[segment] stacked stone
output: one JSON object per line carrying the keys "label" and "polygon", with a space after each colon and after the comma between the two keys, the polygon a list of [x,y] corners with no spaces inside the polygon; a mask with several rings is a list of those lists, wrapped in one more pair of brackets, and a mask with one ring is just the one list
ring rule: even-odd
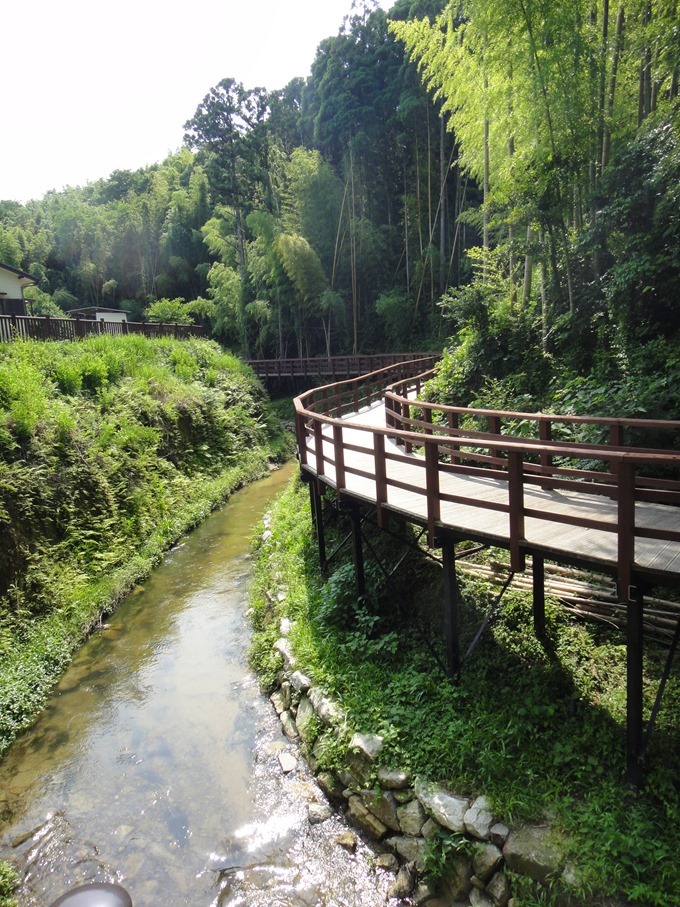
{"label": "stacked stone", "polygon": [[[271,698],[287,739],[299,743],[318,782],[331,802],[345,811],[349,820],[386,851],[377,858],[378,867],[394,872],[396,877],[390,892],[393,897],[411,898],[415,904],[436,907],[452,904],[474,907],[514,907],[507,870],[527,876],[541,884],[562,875],[565,880],[574,879],[574,870],[564,862],[565,842],[556,836],[548,825],[528,825],[511,832],[507,826],[495,820],[489,801],[483,795],[471,801],[420,778],[413,779],[408,771],[389,770],[379,764],[383,741],[381,736],[355,733],[345,754],[344,767],[335,774],[318,770],[327,735],[346,725],[346,717],[340,708],[297,669],[288,638],[289,624],[284,620],[281,627],[282,635],[273,646],[283,659],[277,687]],[[443,831],[463,836],[474,846],[465,847],[447,862],[447,872],[435,888],[426,880],[424,856],[428,840]]]}

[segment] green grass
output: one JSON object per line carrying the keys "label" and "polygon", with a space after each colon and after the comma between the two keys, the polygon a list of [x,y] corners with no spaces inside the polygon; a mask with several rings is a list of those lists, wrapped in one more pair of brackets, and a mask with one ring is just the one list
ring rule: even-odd
{"label": "green grass", "polygon": [[4,861],[0,861],[0,907],[17,907],[17,900],[11,896],[18,883],[18,877],[10,864]]}
{"label": "green grass", "polygon": [[157,563],[164,551],[241,485],[267,472],[268,459],[284,459],[292,447],[288,434],[282,432],[259,381],[243,363],[211,342],[102,336],[75,343],[19,342],[0,346],[0,530],[4,536],[0,554],[0,754],[43,705],[45,697],[91,626]]}
{"label": "green grass", "polygon": [[[625,778],[625,645],[621,634],[570,620],[557,603],[547,603],[547,644],[534,638],[530,597],[509,589],[496,617],[454,687],[446,678],[437,661],[444,659],[441,613],[441,569],[411,554],[391,585],[375,567],[367,566],[368,592],[364,601],[357,601],[351,564],[339,562],[325,584],[321,580],[310,522],[307,491],[290,486],[273,510],[270,539],[259,549],[253,595],[255,638],[251,656],[265,683],[271,683],[277,666],[270,653],[282,615],[295,621],[291,636],[299,667],[340,700],[349,714],[348,734],[355,730],[379,733],[385,738],[384,762],[408,768],[469,796],[486,793],[508,825],[549,815],[568,836],[584,903],[615,894],[645,905],[680,904],[680,868],[678,863],[680,804],[677,769],[680,759],[680,735],[677,718],[680,701],[680,671],[673,670],[647,760],[647,787],[641,792],[630,791]],[[498,593],[478,579],[461,575],[463,652]],[[648,715],[666,654],[649,646],[645,666],[645,696]],[[370,541],[386,564],[393,565],[399,556],[390,537],[375,537]],[[342,526],[328,525],[328,551],[342,535]],[[342,746],[329,747],[328,767],[337,765]],[[265,594],[285,587],[286,597]]]}

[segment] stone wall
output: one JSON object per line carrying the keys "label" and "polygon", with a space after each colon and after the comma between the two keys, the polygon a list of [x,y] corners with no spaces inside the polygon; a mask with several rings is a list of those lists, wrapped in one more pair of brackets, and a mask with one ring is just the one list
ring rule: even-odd
{"label": "stone wall", "polygon": [[[568,889],[575,879],[574,868],[565,861],[566,843],[548,824],[532,824],[511,830],[494,816],[490,803],[483,795],[471,800],[397,768],[386,768],[381,762],[382,739],[377,735],[355,733],[345,752],[342,769],[332,773],[320,770],[324,749],[346,723],[342,709],[297,668],[288,637],[290,622],[283,620],[280,629],[281,635],[273,647],[281,659],[277,690],[270,696],[287,738],[299,744],[327,797],[348,819],[379,846],[378,866],[396,874],[391,894],[433,907],[454,904],[475,907],[514,907],[508,871],[529,877],[539,886],[560,879],[562,889]],[[433,883],[427,879],[425,855],[429,840],[437,837],[456,845],[442,878]]]}

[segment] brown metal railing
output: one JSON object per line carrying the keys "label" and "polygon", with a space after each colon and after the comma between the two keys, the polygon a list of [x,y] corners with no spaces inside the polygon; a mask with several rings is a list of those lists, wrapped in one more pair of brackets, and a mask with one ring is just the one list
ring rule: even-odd
{"label": "brown metal railing", "polygon": [[80,318],[57,318],[45,316],[0,315],[0,342],[11,342],[18,339],[55,340],[77,340],[87,336],[105,334],[120,336],[128,334],[142,334],[146,336],[167,336],[182,339],[192,336],[205,336],[203,326],[195,325],[167,324],[148,322],[114,322]]}
{"label": "brown metal railing", "polygon": [[258,377],[266,379],[273,378],[319,378],[330,379],[334,382],[338,380],[354,377],[387,367],[398,363],[429,358],[434,361],[440,354],[428,353],[401,353],[352,356],[342,356],[289,359],[252,359],[247,361]]}
{"label": "brown metal railing", "polygon": [[[402,363],[360,377],[311,390],[295,399],[297,441],[301,466],[322,478],[332,464],[338,492],[346,491],[348,473],[373,481],[378,512],[386,502],[389,485],[425,498],[428,530],[433,538],[440,523],[442,501],[506,512],[512,568],[522,570],[526,543],[524,530],[526,517],[611,533],[617,536],[616,574],[620,595],[627,598],[635,567],[635,538],[645,538],[680,543],[680,531],[635,523],[635,506],[638,501],[680,505],[680,453],[673,450],[624,446],[625,433],[643,429],[678,433],[680,422],[568,416],[449,407],[416,400],[423,383],[432,375],[426,360]],[[527,504],[524,488],[534,485],[546,490],[572,490],[587,495],[608,497],[617,503],[615,520],[555,510],[546,499],[544,509]],[[449,473],[482,476],[507,484],[507,503],[456,497],[441,490],[441,477]],[[552,440],[560,425],[592,425],[606,434],[610,443],[583,443]],[[385,402],[385,427],[343,422],[340,417],[369,405],[382,397]],[[346,441],[347,430],[372,434],[373,467],[370,472],[351,465],[348,457],[354,452],[366,453],[366,446]],[[392,461],[416,464],[422,471],[422,480],[415,483],[388,477],[387,463]],[[517,421],[533,427],[535,439],[505,433]],[[653,476],[661,468],[674,474],[671,478]],[[394,439],[399,446],[386,449],[385,439]],[[423,454],[418,458],[411,454],[415,449]]]}

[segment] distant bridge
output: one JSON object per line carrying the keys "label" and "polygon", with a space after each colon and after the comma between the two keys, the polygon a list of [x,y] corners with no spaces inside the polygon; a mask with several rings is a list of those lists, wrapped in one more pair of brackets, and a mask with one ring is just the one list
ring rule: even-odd
{"label": "distant bridge", "polygon": [[265,380],[272,379],[304,379],[310,381],[323,378],[324,383],[355,377],[399,363],[439,357],[440,353],[422,352],[410,353],[371,354],[367,355],[280,359],[249,359],[248,363],[259,377]]}

